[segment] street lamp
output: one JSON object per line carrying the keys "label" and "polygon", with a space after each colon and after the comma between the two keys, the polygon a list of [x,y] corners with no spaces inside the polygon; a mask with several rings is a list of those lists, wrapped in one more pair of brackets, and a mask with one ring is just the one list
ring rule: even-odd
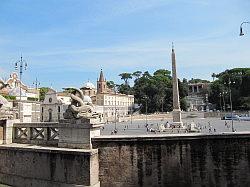
{"label": "street lamp", "polygon": [[[37,92],[39,89],[38,88],[40,85],[40,83],[37,78],[36,79],[33,83],[33,87],[34,85]],[[38,96],[38,102],[40,98],[39,99],[40,95],[39,93]]]}
{"label": "street lamp", "polygon": [[234,126],[233,121],[233,114],[232,101],[231,84],[236,82],[232,82],[229,76],[228,83],[229,96],[230,102],[230,106],[231,118],[232,128],[232,132],[236,131],[234,129],[234,127],[233,124]]}
{"label": "street lamp", "polygon": [[219,93],[220,103],[220,111],[222,111],[222,97],[221,99],[222,95],[223,94]]}
{"label": "street lamp", "polygon": [[205,98],[206,106],[206,112],[209,112],[208,99],[208,94],[205,94]]}
{"label": "street lamp", "polygon": [[[40,90],[38,88],[39,85],[40,87],[40,83],[37,79],[36,77],[36,79],[33,83],[33,84],[35,87],[36,91]],[[37,105],[35,102],[35,115],[36,123],[38,121],[37,112],[36,113],[37,109]],[[40,97],[40,93],[38,93],[38,99],[37,97],[38,101],[39,102]]]}
{"label": "street lamp", "polygon": [[231,114],[232,128],[232,132],[234,132],[233,121],[233,112],[232,103],[232,99],[231,86],[232,83],[236,83],[235,82],[231,82],[230,77],[229,80],[229,90],[230,102]]}
{"label": "street lamp", "polygon": [[116,120],[117,114],[116,101],[117,90],[117,86],[119,86],[115,84],[114,86],[115,100],[115,129],[117,132],[117,118]]}
{"label": "street lamp", "polygon": [[223,92],[219,94],[222,96],[223,106],[223,110],[225,113],[226,109],[225,97],[225,93],[226,94],[228,93],[223,91]]}
{"label": "street lamp", "polygon": [[23,70],[26,70],[27,68],[27,64],[23,59],[22,54],[20,59],[20,61],[19,59],[16,63],[15,61],[15,70],[19,70],[19,78],[20,76],[19,81],[19,85],[20,89],[19,98],[20,100],[18,106],[19,110],[18,108],[19,112],[19,118],[21,122],[21,102],[22,92],[21,88],[22,78]]}
{"label": "street lamp", "polygon": [[[19,84],[20,88],[20,101],[21,99],[21,86],[22,78],[23,70],[26,70],[27,68],[27,64],[23,59],[22,54],[20,60],[15,63],[15,69],[18,70],[19,70],[19,74],[20,80]],[[19,68],[18,66],[19,64]]]}
{"label": "street lamp", "polygon": [[239,36],[243,36],[244,35],[242,25],[245,24],[250,24],[250,22],[242,22],[240,26],[240,32]]}
{"label": "street lamp", "polygon": [[147,101],[148,97],[146,96],[142,97],[145,99],[145,105],[146,109],[145,107],[146,111],[145,110],[146,113],[146,126],[147,124]]}
{"label": "street lamp", "polygon": [[132,116],[133,112],[132,105],[130,106],[130,110],[131,122],[131,126],[132,124]]}
{"label": "street lamp", "polygon": [[160,104],[162,104],[161,109],[163,114],[164,108],[164,97],[162,97],[161,100],[162,103]]}

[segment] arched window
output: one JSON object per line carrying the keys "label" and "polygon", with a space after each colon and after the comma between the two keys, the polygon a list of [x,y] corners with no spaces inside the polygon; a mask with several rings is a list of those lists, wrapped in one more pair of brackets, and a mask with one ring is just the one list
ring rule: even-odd
{"label": "arched window", "polygon": [[60,113],[61,109],[60,111],[60,106],[58,106],[58,113]]}

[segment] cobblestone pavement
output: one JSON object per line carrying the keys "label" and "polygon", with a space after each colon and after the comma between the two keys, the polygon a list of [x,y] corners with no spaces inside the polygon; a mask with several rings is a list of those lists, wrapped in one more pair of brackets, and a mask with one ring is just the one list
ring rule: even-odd
{"label": "cobblestone pavement", "polygon": [[[117,130],[117,135],[127,135],[152,134],[152,132],[147,132],[147,130],[145,126],[146,122],[145,118],[144,120],[140,120],[132,121],[124,122],[105,124],[104,129],[101,130],[101,134],[104,135],[110,135],[113,130],[114,132],[115,126]],[[228,132],[232,132],[232,121],[230,120],[224,121],[226,120],[222,120],[219,118],[187,118],[182,120],[184,124],[194,122],[199,126],[201,127],[201,132],[206,133],[213,133]],[[250,121],[233,121],[233,125],[234,129],[238,132],[243,131],[250,131]],[[160,120],[148,120],[149,128],[157,129],[158,124],[163,124],[167,122],[168,121],[171,125],[172,119],[162,119]],[[159,133],[165,133],[163,132],[156,132]],[[208,130],[211,129],[211,131]]]}

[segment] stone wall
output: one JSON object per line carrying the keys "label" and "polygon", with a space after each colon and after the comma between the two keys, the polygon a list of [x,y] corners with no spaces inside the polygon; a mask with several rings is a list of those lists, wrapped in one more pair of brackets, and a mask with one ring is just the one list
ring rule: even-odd
{"label": "stone wall", "polygon": [[13,144],[9,145],[0,145],[0,183],[20,187],[43,187],[48,186],[52,187],[67,186],[99,186],[98,171],[98,154],[97,150],[77,150],[58,148],[50,148],[17,144]]}
{"label": "stone wall", "polygon": [[4,127],[2,126],[0,126],[0,144],[2,144],[4,139]]}
{"label": "stone wall", "polygon": [[137,138],[133,139],[129,138],[116,138],[110,139],[95,138],[93,144],[95,148],[99,148],[100,179],[102,187],[110,187],[114,186],[125,187],[132,187],[141,186],[145,187],[168,186],[250,186],[250,136],[225,136],[221,135],[212,137],[205,136],[196,138],[176,138],[172,139],[156,138]]}

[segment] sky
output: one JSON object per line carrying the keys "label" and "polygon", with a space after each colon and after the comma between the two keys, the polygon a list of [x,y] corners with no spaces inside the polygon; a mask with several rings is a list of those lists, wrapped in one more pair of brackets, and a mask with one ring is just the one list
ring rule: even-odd
{"label": "sky", "polygon": [[178,78],[198,78],[212,80],[211,74],[237,67],[250,67],[250,24],[243,25],[244,37],[239,37],[239,26],[242,21],[250,21],[250,0],[245,0],[133,0],[0,0],[0,78],[5,79],[15,70],[14,63],[19,60],[21,55],[29,66],[22,76],[24,83],[30,86],[37,78],[42,86],[47,86],[59,90],[64,87],[74,86],[80,87],[89,80],[95,84],[101,68],[107,80],[112,80],[116,83],[123,83],[118,75],[123,72],[148,71],[152,73],[158,69],[166,69],[171,70],[171,42],[174,42],[177,64]]}

